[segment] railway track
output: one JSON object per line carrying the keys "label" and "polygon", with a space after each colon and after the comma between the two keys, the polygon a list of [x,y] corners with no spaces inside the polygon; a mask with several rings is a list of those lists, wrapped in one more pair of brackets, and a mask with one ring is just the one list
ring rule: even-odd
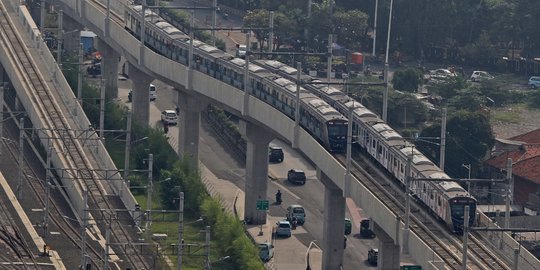
{"label": "railway track", "polygon": [[[0,247],[1,252],[0,261],[18,263],[24,269],[37,269],[38,265],[33,253],[32,252],[18,229],[18,225],[13,218],[7,209],[8,206],[4,205],[0,202]],[[0,266],[3,270],[5,266]]]}
{"label": "railway track", "polygon": [[[31,60],[30,55],[7,13],[6,8],[2,3],[0,13],[0,40],[22,78],[21,82],[31,95],[30,98],[34,105],[34,109],[45,123],[44,128],[51,139],[51,146],[65,154],[59,156],[63,164],[56,167],[62,167],[72,175],[75,180],[75,184],[80,192],[87,190],[89,194],[88,204],[90,209],[113,209],[101,185],[100,180],[94,171],[85,153],[80,141],[76,137],[63,114],[61,109],[48,88],[45,81],[38,69]],[[139,254],[134,246],[129,244],[122,247],[121,253],[130,266],[138,269],[147,268],[148,264],[143,257]],[[130,235],[119,221],[115,219],[110,222],[114,222],[112,237],[117,243],[132,243]]]}
{"label": "railway track", "polygon": [[[411,203],[410,231],[416,234],[440,256],[448,268],[457,270],[462,269],[462,241],[459,236],[451,235],[433,218],[429,220],[419,218],[413,213],[421,211],[420,207],[415,208]],[[352,163],[351,174],[363,184],[373,193],[390,209],[398,216],[405,216],[405,207],[402,202],[405,201],[402,191],[395,193],[389,186],[388,181],[381,183],[374,179],[386,179],[389,177],[377,169],[375,165],[366,158],[356,155]],[[492,252],[477,238],[469,233],[467,269],[488,269],[499,270],[501,269],[510,270],[510,268]],[[346,164],[344,155],[338,155],[337,157],[342,164]],[[425,216],[431,216],[426,213]]]}

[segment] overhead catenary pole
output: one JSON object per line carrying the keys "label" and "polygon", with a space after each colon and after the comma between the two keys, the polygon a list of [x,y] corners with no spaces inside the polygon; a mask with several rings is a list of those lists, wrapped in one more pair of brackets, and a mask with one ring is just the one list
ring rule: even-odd
{"label": "overhead catenary pole", "polygon": [[57,62],[58,66],[61,66],[62,58],[62,51],[64,35],[63,24],[63,10],[61,9],[59,9],[58,16],[58,27],[59,31],[58,36],[59,36],[58,40],[57,53]]}
{"label": "overhead catenary pole", "polygon": [[389,80],[389,65],[388,61],[389,57],[389,51],[391,32],[392,13],[393,5],[393,0],[390,3],[389,18],[387,36],[386,51],[385,55],[384,76],[384,82],[386,86],[384,91],[383,94],[383,110],[382,108],[383,120],[385,122],[387,122],[387,112],[388,102]]}
{"label": "overhead catenary pole", "polygon": [[51,158],[52,150],[54,149],[53,147],[49,147],[47,152],[46,169],[46,176],[45,181],[46,193],[45,206],[43,220],[43,237],[45,241],[45,243],[47,242],[48,232],[49,206],[50,208],[50,199],[51,177]]}
{"label": "overhead catenary pole", "polygon": [[138,63],[143,65],[145,43],[144,45],[145,39],[146,23],[145,16],[147,4],[146,0],[142,0],[141,17],[141,28],[139,52],[139,56]]}
{"label": "overhead catenary pole", "polygon": [[112,228],[111,229],[112,223],[112,213],[109,213],[109,221],[106,228],[105,243],[103,259],[103,265],[102,269],[104,270],[108,270],[109,251],[110,245],[110,236]]}
{"label": "overhead catenary pole", "polygon": [[249,91],[249,79],[250,49],[250,45],[249,47],[250,40],[251,30],[247,30],[246,35],[246,51],[245,55],[244,76],[244,99],[242,111],[242,115],[247,115],[248,113]]}
{"label": "overhead catenary pole", "polygon": [[86,230],[88,219],[88,212],[87,208],[88,198],[88,190],[84,188],[83,193],[83,212],[81,228],[81,258],[81,269],[86,269]]}
{"label": "overhead catenary pole", "polygon": [[405,182],[406,186],[405,191],[406,192],[405,197],[406,202],[405,200],[406,205],[405,206],[406,210],[405,221],[403,236],[403,247],[404,253],[408,253],[408,245],[410,225],[410,192],[411,172],[412,160],[414,156],[414,146],[412,146],[411,149],[411,154],[407,156],[407,162],[405,170]]}
{"label": "overhead catenary pole", "polygon": [[444,171],[445,165],[445,158],[446,138],[446,132],[447,112],[447,108],[442,108],[442,112],[441,129],[440,153],[440,157],[439,168],[443,171]]}
{"label": "overhead catenary pole", "polygon": [[19,145],[19,155],[18,159],[19,163],[18,170],[18,178],[17,191],[17,195],[19,200],[22,200],[23,193],[22,183],[23,185],[23,178],[24,156],[24,118],[20,118],[19,122],[20,124]]}
{"label": "overhead catenary pole", "polygon": [[293,148],[299,149],[299,143],[300,121],[300,87],[301,81],[300,83],[301,67],[301,62],[297,62],[297,75],[295,99],[295,122],[294,131]]}
{"label": "overhead catenary pole", "polygon": [[128,110],[127,114],[126,141],[125,148],[124,167],[123,178],[126,183],[128,188],[129,188],[130,184],[129,179],[128,181],[129,173],[130,158],[131,144],[131,137],[132,115],[130,110]]}
{"label": "overhead catenary pole", "polygon": [[[3,128],[4,116],[3,118],[4,110],[3,104],[4,102],[4,92],[6,83],[2,82],[0,82],[0,140],[2,140],[3,136]],[[0,148],[0,155],[1,153],[1,146]]]}
{"label": "overhead catenary pole", "polygon": [[[99,134],[100,138],[104,138],[105,129],[104,125],[105,111],[105,92],[106,92],[104,79],[102,75],[100,81],[101,85],[100,90],[100,111]],[[100,65],[102,65],[103,61],[102,61]],[[103,70],[103,68],[100,69]]]}
{"label": "overhead catenary pole", "polygon": [[329,34],[328,39],[328,48],[327,67],[327,81],[330,82],[331,80],[332,62],[332,51],[333,39],[332,41],[333,35],[331,34]]}
{"label": "overhead catenary pole", "polygon": [[[351,177],[351,171],[352,149],[352,132],[353,118],[354,102],[354,98],[353,101],[351,105],[348,110],[348,119],[347,134],[346,157],[346,168],[344,188],[344,194],[346,197],[350,197]],[[347,96],[348,94],[348,88],[346,83],[345,85],[346,90]]]}
{"label": "overhead catenary pole", "polygon": [[45,29],[45,15],[46,17],[45,8],[45,2],[46,1],[42,0],[40,2],[40,31],[42,35],[42,37],[44,37]]}
{"label": "overhead catenary pole", "polygon": [[467,244],[468,240],[469,224],[469,212],[470,210],[468,205],[467,205],[465,206],[464,207],[464,219],[463,230],[464,228],[463,235],[462,258],[462,270],[467,270]]}
{"label": "overhead catenary pole", "polygon": [[147,221],[145,224],[145,231],[149,232],[151,223],[151,217],[152,203],[153,183],[153,168],[153,154],[149,154],[148,161],[148,177],[147,198]]}
{"label": "overhead catenary pole", "polygon": [[212,27],[213,29],[211,30],[212,40],[212,45],[215,46],[216,46],[216,32],[215,28],[217,27],[217,0],[213,0],[212,7],[213,7],[212,16]]}
{"label": "overhead catenary pole", "polygon": [[79,46],[78,65],[78,69],[77,67],[78,72],[77,89],[77,95],[78,101],[81,107],[83,106],[82,89],[82,78],[83,58],[83,53],[84,49],[83,48],[83,43],[80,43]]}
{"label": "overhead catenary pole", "polygon": [[505,223],[505,228],[510,228],[510,206],[512,199],[513,194],[512,191],[513,186],[512,167],[512,159],[508,157],[507,162],[507,172],[506,176],[507,184],[506,196]]}
{"label": "overhead catenary pole", "polygon": [[177,270],[181,270],[182,268],[183,245],[183,221],[184,201],[184,192],[180,191],[179,194],[179,216],[178,237],[178,251],[177,249],[178,255],[177,266]]}
{"label": "overhead catenary pole", "polygon": [[272,52],[273,50],[274,31],[274,11],[270,11],[270,21],[269,23],[270,27],[268,43],[268,52]]}

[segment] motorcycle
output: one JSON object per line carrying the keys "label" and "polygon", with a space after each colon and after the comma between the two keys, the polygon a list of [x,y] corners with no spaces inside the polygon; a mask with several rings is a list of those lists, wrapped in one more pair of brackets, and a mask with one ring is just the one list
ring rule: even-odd
{"label": "motorcycle", "polygon": [[278,191],[275,196],[276,204],[278,204],[278,205],[282,203],[282,200],[281,195],[282,195],[280,191],[278,189]]}

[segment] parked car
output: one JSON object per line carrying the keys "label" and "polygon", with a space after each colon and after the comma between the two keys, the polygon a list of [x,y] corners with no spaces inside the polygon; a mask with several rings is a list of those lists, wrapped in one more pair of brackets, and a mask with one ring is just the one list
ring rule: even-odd
{"label": "parked car", "polygon": [[288,221],[292,221],[293,217],[296,218],[298,224],[304,224],[305,222],[306,215],[303,206],[295,204],[291,205],[287,208],[287,213],[286,217]]}
{"label": "parked car", "polygon": [[486,80],[489,80],[494,78],[495,77],[485,71],[473,71],[473,72],[470,78],[472,82],[478,82]]}
{"label": "parked car", "polygon": [[531,88],[536,89],[540,87],[540,76],[533,76],[529,78],[528,84]]}
{"label": "parked car", "polygon": [[177,123],[177,118],[178,118],[177,114],[175,110],[165,110],[161,112],[161,120],[164,125],[176,125]]}
{"label": "parked car", "polygon": [[287,176],[287,180],[290,182],[294,184],[299,184],[304,185],[306,181],[306,176],[304,171],[302,170],[296,169],[292,169],[288,171]]}
{"label": "parked car", "polygon": [[432,70],[430,72],[430,78],[433,79],[446,79],[457,76],[457,74],[447,69],[443,69],[442,68],[438,69]]}
{"label": "parked car", "polygon": [[286,237],[291,237],[292,233],[292,227],[289,221],[285,220],[277,222],[276,231],[276,236],[279,237],[281,236]]}
{"label": "parked car", "polygon": [[373,249],[373,248],[368,251],[368,263],[375,266],[377,265],[378,257],[378,249]]}
{"label": "parked car", "polygon": [[274,246],[270,243],[264,242],[266,243],[260,243],[258,244],[259,250],[259,255],[261,259],[263,262],[267,262],[271,260],[273,258],[274,254]]}
{"label": "parked car", "polygon": [[281,147],[274,145],[271,144],[269,147],[269,162],[282,162],[284,159],[284,155],[283,150]]}

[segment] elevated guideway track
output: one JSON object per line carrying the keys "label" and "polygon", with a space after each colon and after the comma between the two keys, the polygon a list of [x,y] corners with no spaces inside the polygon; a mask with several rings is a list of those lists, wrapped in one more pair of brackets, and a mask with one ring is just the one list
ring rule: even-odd
{"label": "elevated guideway track", "polygon": [[[236,114],[242,115],[245,120],[267,127],[290,142],[297,141],[299,150],[306,156],[310,157],[319,170],[330,180],[332,184],[343,191],[345,167],[332,156],[309,134],[303,130],[295,132],[294,121],[262,101],[245,93],[241,90],[217,80],[207,75],[194,70],[190,70],[180,63],[172,61],[144,46],[138,40],[125,30],[122,17],[124,4],[129,1],[110,1],[114,12],[107,12],[106,7],[107,0],[90,0],[86,1],[72,0],[60,0],[64,13],[87,26],[99,36],[112,48],[121,54],[138,69],[168,84],[181,89],[188,85],[187,78],[192,78],[191,87],[188,91],[199,98],[221,105]],[[401,228],[402,224],[398,217],[402,215],[379,201],[378,194],[374,194],[360,182],[353,181],[350,191],[351,197],[356,203],[364,208],[384,231],[388,233],[397,245],[403,244]],[[420,235],[413,233],[409,235],[408,247],[402,247],[408,249],[415,260],[426,267],[432,262],[449,260],[451,265],[458,253],[455,247],[450,249],[447,253],[455,255],[442,255],[450,257],[443,259],[429,246],[432,240],[424,241]],[[500,237],[505,246],[504,253],[512,252],[517,243],[506,234]],[[520,269],[537,269],[538,261],[531,258],[530,253],[525,260],[530,264]],[[495,226],[481,214],[480,223],[484,226]],[[486,269],[507,269],[505,268],[491,268]]]}
{"label": "elevated guideway track", "polygon": [[[45,79],[34,62],[30,53],[10,18],[5,5],[1,2],[0,9],[0,39],[2,47],[1,52],[2,62],[19,95],[25,95],[27,99],[22,102],[35,127],[47,134],[49,139],[43,139],[42,144],[45,140],[52,147],[57,148],[59,154],[52,157],[55,167],[69,172],[72,177],[64,186],[70,186],[72,191],[80,195],[87,190],[89,194],[88,209],[114,209],[109,201],[109,197],[105,191],[99,178],[95,173],[81,143],[74,133],[62,111],[62,107],[56,100]],[[123,245],[122,254],[126,254],[125,259],[131,267],[139,268],[147,268],[148,264],[133,245]],[[125,227],[117,220],[112,220],[115,224],[110,226],[114,229],[111,242],[124,243],[133,243],[132,237]],[[82,196],[70,196],[73,201]]]}

